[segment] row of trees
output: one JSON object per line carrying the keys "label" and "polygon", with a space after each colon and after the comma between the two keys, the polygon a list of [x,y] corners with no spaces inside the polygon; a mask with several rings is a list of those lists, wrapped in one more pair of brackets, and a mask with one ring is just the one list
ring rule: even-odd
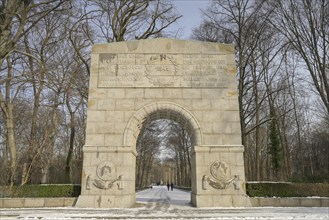
{"label": "row of trees", "polygon": [[[73,21],[67,18],[74,12],[69,1],[53,1],[2,1],[1,10],[2,19],[1,52],[1,84],[0,97],[3,122],[2,126],[4,131],[1,137],[1,165],[3,177],[1,180],[12,185],[15,183],[23,185],[30,182],[46,183],[50,180],[64,182],[77,181],[78,176],[73,177],[73,169],[78,166],[81,161],[81,147],[84,141],[88,72],[79,56],[79,51],[75,51],[74,47],[80,46],[79,37],[79,33],[74,33]],[[72,163],[75,157],[77,163]]]}
{"label": "row of trees", "polygon": [[[162,36],[173,37],[178,33],[166,32],[167,28],[181,17],[169,0],[24,0],[1,0],[0,5],[0,165],[1,184],[14,184],[66,182],[80,183],[80,173],[85,132],[90,56],[92,43],[111,42]],[[193,30],[193,38],[199,40],[235,44],[238,75],[238,84],[242,140],[245,147],[245,161],[248,180],[287,180],[293,177],[317,176],[328,179],[329,113],[328,51],[329,39],[329,1],[293,0],[213,0],[209,8],[204,11],[204,22],[197,28]],[[164,121],[157,124],[144,125],[138,144],[139,158],[137,158],[137,186],[144,186],[161,171],[161,165],[166,164],[176,168],[174,178],[181,185],[189,185],[191,140],[185,130],[174,123]],[[155,155],[163,145],[167,146],[166,156],[160,157]],[[170,127],[172,132],[163,132],[164,127]],[[150,140],[151,135],[159,138]]]}
{"label": "row of trees", "polygon": [[193,144],[191,136],[181,125],[171,120],[165,119],[160,119],[158,120],[154,120],[144,124],[137,141],[136,150],[137,150],[136,167],[136,186],[141,188],[153,183],[163,183],[167,184],[172,182],[180,186],[191,186],[191,163],[190,158],[191,148]]}
{"label": "row of trees", "polygon": [[0,113],[0,166],[1,184],[14,184],[67,182],[80,183],[82,155],[82,147],[84,143],[85,135],[86,115],[91,45],[98,42],[112,42],[161,36],[166,28],[180,17],[170,2],[161,0],[152,1],[144,0],[124,0],[120,1],[112,0],[25,0],[1,0],[0,5]]}
{"label": "row of trees", "polygon": [[248,0],[213,0],[209,8],[203,11],[204,19],[202,24],[197,28],[193,30],[193,38],[206,41],[232,43],[236,45],[236,55],[238,75],[238,85],[242,140],[245,150],[245,164],[248,180],[286,180],[296,177],[300,178],[317,176],[328,180],[329,128],[329,2],[325,0],[314,1],[306,0],[297,1],[291,0],[260,1]]}

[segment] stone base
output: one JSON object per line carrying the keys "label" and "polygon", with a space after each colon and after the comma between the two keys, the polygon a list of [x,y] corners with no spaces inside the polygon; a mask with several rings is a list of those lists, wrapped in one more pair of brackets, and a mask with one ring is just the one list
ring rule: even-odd
{"label": "stone base", "polygon": [[76,204],[75,207],[88,208],[128,208],[132,207],[135,203],[135,195],[122,195],[118,196],[108,195],[80,195]]}
{"label": "stone base", "polygon": [[249,197],[245,195],[197,195],[193,193],[191,195],[191,201],[193,206],[198,207],[252,207]]}

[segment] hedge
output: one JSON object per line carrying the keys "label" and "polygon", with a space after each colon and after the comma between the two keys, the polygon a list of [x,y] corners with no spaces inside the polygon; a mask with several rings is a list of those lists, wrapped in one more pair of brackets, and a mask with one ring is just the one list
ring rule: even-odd
{"label": "hedge", "polygon": [[280,183],[272,182],[259,182],[255,183],[249,182],[246,188],[248,196],[253,197],[310,197],[314,196],[325,197],[329,197],[329,184],[323,183],[294,183],[284,182]]}
{"label": "hedge", "polygon": [[63,184],[47,184],[41,185],[30,185],[18,186],[14,186],[12,193],[5,193],[6,191],[8,192],[8,187],[2,188],[1,189],[2,193],[0,193],[0,197],[29,197],[33,198],[38,197],[77,197],[79,196],[81,191],[81,186],[79,185]]}
{"label": "hedge", "polygon": [[[278,182],[247,182],[246,187],[247,195],[251,197],[309,197],[313,196],[324,197],[329,197],[329,183],[298,183],[282,182],[284,183]],[[189,187],[176,187],[176,188],[188,191],[192,189]]]}
{"label": "hedge", "polygon": [[[314,196],[325,197],[329,197],[329,183],[296,183],[282,182],[278,183],[274,182],[247,182],[246,187],[247,195],[251,197],[309,197]],[[62,184],[58,185],[52,184],[47,185],[33,185],[15,186],[11,194],[8,193],[8,187],[0,187],[0,197],[79,197],[81,190],[81,186],[79,185]],[[189,190],[189,188],[184,188],[184,190]]]}

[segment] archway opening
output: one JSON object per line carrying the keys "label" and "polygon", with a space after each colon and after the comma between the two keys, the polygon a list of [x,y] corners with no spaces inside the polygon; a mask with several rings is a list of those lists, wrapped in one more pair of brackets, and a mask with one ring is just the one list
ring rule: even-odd
{"label": "archway opening", "polygon": [[139,189],[156,185],[161,185],[169,183],[173,183],[177,186],[187,188],[191,187],[191,149],[194,144],[193,137],[187,130],[178,123],[172,120],[166,119],[158,119],[156,120],[150,121],[144,124],[137,139],[136,148],[137,153],[136,164],[136,188]]}
{"label": "archway opening", "polygon": [[[191,174],[192,169],[191,152],[192,147],[196,144],[195,137],[195,133],[191,124],[184,116],[167,109],[168,110],[159,110],[151,113],[144,118],[139,134],[136,141],[136,150],[137,154],[136,161],[136,172],[135,185],[137,190],[150,188],[157,189],[162,186],[164,189],[169,183],[169,185],[173,184],[175,189],[180,188],[190,190],[192,185]],[[190,202],[190,198],[188,197],[188,202]],[[153,199],[152,202],[157,201]]]}
{"label": "archway opening", "polygon": [[[144,106],[134,113],[129,120],[124,133],[124,146],[132,147],[135,156],[137,151],[136,148],[139,139],[143,133],[143,129],[147,127],[145,126],[151,122],[158,123],[157,120],[167,120],[172,121],[179,125],[185,132],[189,134],[191,146],[192,149],[195,146],[201,146],[203,142],[203,137],[201,129],[199,124],[196,118],[192,113],[182,106],[172,102],[155,102]],[[194,174],[189,176],[192,188],[192,194],[196,184],[195,171],[195,165],[192,159],[190,174]],[[134,186],[137,185],[148,187],[154,182],[147,182],[147,181],[142,184],[138,184],[138,180],[136,178],[138,171],[136,172],[136,167],[134,167],[135,176],[133,176],[134,182]],[[191,195],[190,193],[185,201],[176,201],[175,205],[176,204],[181,204],[185,205],[190,203],[191,199]],[[141,202],[137,198],[141,191],[135,192],[137,200],[134,201]],[[140,152],[138,152],[136,157],[140,157]],[[157,156],[155,158],[160,158],[163,156]],[[134,166],[139,166],[136,162]],[[142,174],[138,174],[138,178],[142,178],[139,176]],[[164,180],[163,178],[162,183],[165,184]],[[159,180],[155,181],[159,184]],[[146,201],[144,198],[141,200]],[[184,202],[188,199],[187,203]],[[162,158],[166,158],[165,156]],[[171,166],[167,166],[168,168]]]}

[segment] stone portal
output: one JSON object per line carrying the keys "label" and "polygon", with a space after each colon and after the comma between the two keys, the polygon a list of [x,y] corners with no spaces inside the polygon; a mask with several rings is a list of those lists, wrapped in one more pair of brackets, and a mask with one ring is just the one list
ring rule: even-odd
{"label": "stone portal", "polygon": [[244,172],[243,149],[241,145],[239,111],[236,88],[234,46],[221,44],[158,38],[146,40],[113,43],[93,46],[91,66],[86,137],[86,142],[83,149],[84,155],[82,175],[82,190],[76,206],[81,207],[104,207],[111,208],[130,207],[135,204],[135,180],[136,140],[145,121],[159,119],[170,119],[179,123],[192,134],[195,145],[192,151],[192,204],[197,207],[236,206],[251,206],[245,191],[245,177]]}

